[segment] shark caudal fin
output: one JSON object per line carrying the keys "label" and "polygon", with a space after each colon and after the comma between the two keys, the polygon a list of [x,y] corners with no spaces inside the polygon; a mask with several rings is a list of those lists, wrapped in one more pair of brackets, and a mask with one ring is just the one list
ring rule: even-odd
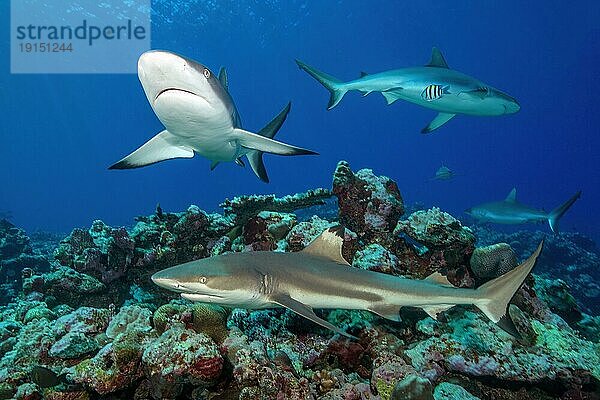
{"label": "shark caudal fin", "polygon": [[191,158],[195,155],[193,149],[178,145],[175,137],[168,131],[164,130],[152,138],[136,150],[116,163],[109,167],[109,169],[129,169],[142,167],[166,160],[178,158]]}
{"label": "shark caudal fin", "polygon": [[344,88],[343,82],[336,78],[332,76],[317,70],[298,60],[296,62],[300,69],[305,71],[324,86],[330,93],[330,99],[327,108],[329,110],[335,107],[341,100],[348,90]]}
{"label": "shark caudal fin", "polygon": [[[264,153],[263,151],[255,150],[245,154],[253,171],[259,179],[268,184],[269,180],[268,175],[262,157]],[[271,139],[274,137],[286,119],[291,107],[291,103],[289,102],[284,109],[263,128],[258,133],[258,135]]]}
{"label": "shark caudal fin", "polygon": [[548,222],[553,233],[558,233],[559,223],[560,219],[575,202],[581,195],[581,191],[579,191],[564,203],[550,212],[548,215]]}
{"label": "shark caudal fin", "polygon": [[521,286],[534,267],[543,247],[543,240],[538,246],[534,253],[524,262],[512,270],[499,277],[487,282],[478,288],[477,292],[481,294],[480,299],[474,303],[488,318],[510,334],[518,338],[520,337],[508,313],[508,305],[514,295]]}

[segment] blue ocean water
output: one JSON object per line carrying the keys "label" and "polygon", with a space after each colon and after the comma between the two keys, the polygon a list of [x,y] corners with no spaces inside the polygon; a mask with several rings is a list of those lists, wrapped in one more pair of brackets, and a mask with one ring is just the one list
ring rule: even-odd
{"label": "blue ocean water", "polygon": [[[600,3],[592,1],[416,2],[380,1],[197,1],[152,1],[152,48],[175,51],[206,64],[215,72],[221,66],[228,67],[230,87],[246,129],[257,132],[291,99],[293,108],[277,139],[319,151],[319,157],[294,157],[264,156],[272,183],[264,185],[250,171],[226,162],[211,173],[208,160],[200,158],[170,161],[138,170],[110,171],[106,168],[163,129],[147,102],[136,75],[11,75],[9,67],[9,1],[0,2],[0,17],[4,32],[0,44],[0,107],[3,117],[0,138],[0,211],[11,211],[13,222],[30,230],[70,231],[75,226],[87,227],[96,218],[112,225],[130,225],[135,215],[151,213],[158,202],[166,210],[182,210],[192,203],[211,211],[226,197],[254,193],[290,194],[315,187],[330,187],[332,173],[338,160],[347,159],[354,169],[368,167],[397,181],[406,202],[437,206],[461,218],[465,209],[480,202],[503,199],[513,186],[523,203],[550,210],[581,189],[584,194],[563,219],[562,230],[583,232],[599,240],[600,173],[598,94],[600,83],[597,67],[600,56]],[[433,46],[439,46],[451,67],[479,78],[519,99],[521,112],[503,117],[457,117],[432,135],[418,133],[436,114],[432,111],[400,101],[388,107],[381,96],[349,93],[335,110],[326,111],[328,93],[293,62],[297,58],[346,81],[361,73],[426,64]],[[442,162],[460,175],[448,182],[428,182]]]}

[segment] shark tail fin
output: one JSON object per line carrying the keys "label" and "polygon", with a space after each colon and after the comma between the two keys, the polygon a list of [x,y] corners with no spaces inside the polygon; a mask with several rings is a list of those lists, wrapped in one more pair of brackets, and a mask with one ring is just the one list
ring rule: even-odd
{"label": "shark tail fin", "polygon": [[543,247],[543,240],[538,246],[535,252],[524,262],[512,270],[504,274],[499,277],[487,282],[478,288],[477,291],[480,295],[480,299],[474,303],[488,318],[510,334],[518,338],[520,337],[508,313],[508,305],[514,295],[521,286],[534,267]]}
{"label": "shark tail fin", "polygon": [[581,195],[581,191],[579,191],[561,205],[550,212],[548,216],[548,222],[552,231],[558,234],[559,222],[560,219],[575,202]]}
{"label": "shark tail fin", "polygon": [[299,68],[305,71],[324,86],[330,93],[330,97],[329,102],[327,108],[329,110],[335,107],[342,99],[348,90],[345,87],[343,82],[336,78],[332,76],[322,72],[296,59],[296,62]]}
{"label": "shark tail fin", "polygon": [[[275,117],[263,128],[257,133],[258,135],[272,139],[284,123],[291,108],[291,103],[289,102],[280,113]],[[246,155],[253,171],[259,179],[266,183],[270,182],[262,157],[264,153],[263,151],[253,150]]]}

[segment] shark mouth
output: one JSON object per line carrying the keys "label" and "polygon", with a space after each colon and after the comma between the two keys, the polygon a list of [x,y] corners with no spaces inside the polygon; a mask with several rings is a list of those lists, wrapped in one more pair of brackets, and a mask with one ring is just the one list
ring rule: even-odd
{"label": "shark mouth", "polygon": [[193,92],[188,90],[177,88],[167,88],[162,90],[156,95],[156,96],[154,100],[155,101],[163,94],[167,92],[175,91],[180,92],[188,93],[193,95],[204,99],[204,98],[196,93]]}

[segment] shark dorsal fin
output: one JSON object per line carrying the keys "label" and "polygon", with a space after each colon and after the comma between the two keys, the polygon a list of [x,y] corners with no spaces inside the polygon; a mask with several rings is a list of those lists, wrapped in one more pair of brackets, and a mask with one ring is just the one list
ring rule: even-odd
{"label": "shark dorsal fin", "polygon": [[362,72],[361,70],[360,75],[361,78],[366,76],[369,74],[363,71]]}
{"label": "shark dorsal fin", "polygon": [[432,49],[432,53],[431,58],[429,62],[426,66],[431,67],[445,68],[447,69],[449,68],[441,52],[437,47],[433,47]]}
{"label": "shark dorsal fin", "polygon": [[221,67],[219,72],[218,79],[223,87],[227,90],[228,90],[228,82],[227,73],[225,67]]}
{"label": "shark dorsal fin", "polygon": [[350,265],[344,258],[342,255],[342,246],[343,242],[344,228],[338,225],[325,230],[306,247],[301,251],[303,252],[312,255],[321,257],[345,265]]}
{"label": "shark dorsal fin", "polygon": [[505,202],[510,202],[512,203],[516,202],[516,188],[513,188],[509,193],[505,199]]}
{"label": "shark dorsal fin", "polygon": [[455,286],[451,284],[447,278],[447,277],[436,271],[424,279],[425,281],[438,284],[444,286],[455,287]]}

